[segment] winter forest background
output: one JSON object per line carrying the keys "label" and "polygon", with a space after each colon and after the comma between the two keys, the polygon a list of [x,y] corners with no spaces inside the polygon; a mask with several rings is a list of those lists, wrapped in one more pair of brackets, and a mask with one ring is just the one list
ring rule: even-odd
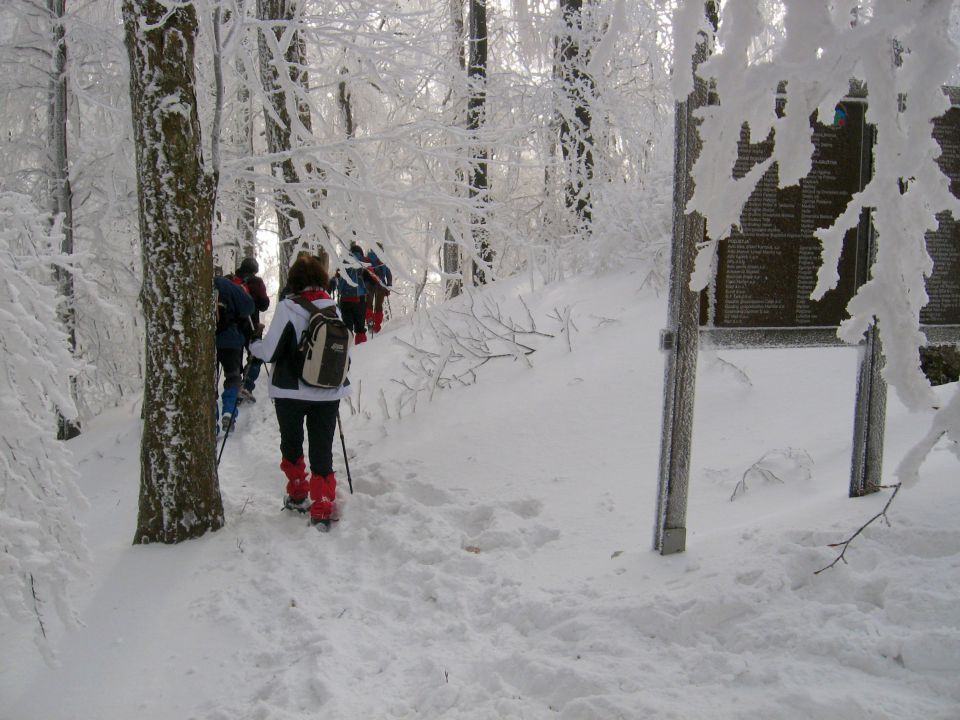
{"label": "winter forest background", "polygon": [[[924,458],[943,435],[960,442],[960,398],[940,403],[919,367],[919,314],[930,269],[922,238],[944,210],[960,218],[960,206],[939,169],[929,124],[950,106],[942,87],[958,83],[960,4],[947,0],[728,0],[724,3],[666,0],[414,0],[410,1],[208,0],[180,3],[158,0],[9,0],[0,5],[0,243],[4,270],[0,298],[0,386],[3,487],[0,493],[0,618],[33,618],[36,596],[58,598],[88,559],[75,512],[82,505],[69,452],[58,438],[81,432],[85,422],[146,392],[146,414],[171,397],[151,390],[167,357],[147,358],[144,348],[212,328],[212,315],[155,333],[150,314],[165,302],[193,311],[211,298],[203,282],[256,254],[274,291],[298,250],[327,251],[334,267],[349,262],[349,242],[381,247],[396,280],[389,313],[410,318],[490,282],[522,277],[531,289],[586,274],[602,294],[605,274],[630,260],[643,266],[643,287],[662,293],[667,286],[673,201],[674,108],[694,87],[691,62],[697,43],[708,43],[711,58],[696,71],[714,84],[721,103],[701,112],[702,156],[693,171],[697,192],[687,209],[701,213],[713,229],[735,225],[756,173],[735,181],[730,174],[741,124],[747,120],[758,138],[774,128],[781,183],[790,185],[809,170],[811,112],[831,113],[853,78],[869,86],[868,120],[878,128],[874,180],[823,239],[825,260],[817,293],[830,289],[844,231],[864,207],[874,208],[879,248],[871,279],[856,296],[840,335],[854,344],[875,319],[883,329],[887,380],[907,408],[941,407],[927,435],[904,456],[897,478],[915,481]],[[179,255],[167,235],[212,243],[212,267]],[[701,252],[693,289],[707,284],[718,232]],[[192,263],[201,292],[196,300],[174,292]],[[165,170],[192,159],[200,165],[193,186]],[[787,114],[777,118],[771,98],[785,80]],[[137,198],[139,181],[154,173],[156,195]],[[182,369],[211,349],[201,343],[177,364]],[[175,204],[193,213],[170,218],[161,207]],[[172,127],[185,146],[163,145]],[[158,67],[180,84],[164,90]]]}

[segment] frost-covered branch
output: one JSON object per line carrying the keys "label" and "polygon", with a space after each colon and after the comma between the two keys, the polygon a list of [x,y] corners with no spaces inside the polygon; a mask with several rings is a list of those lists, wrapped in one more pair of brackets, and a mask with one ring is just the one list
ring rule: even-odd
{"label": "frost-covered branch", "polygon": [[[424,312],[409,337],[395,337],[393,341],[407,348],[408,358],[402,363],[406,375],[392,380],[401,390],[394,403],[399,417],[405,409],[415,410],[418,395],[425,394],[430,401],[442,390],[474,384],[478,380],[480,369],[492,361],[507,359],[519,360],[528,366],[538,346],[535,342],[552,339],[552,334],[538,330],[528,307],[523,304],[527,322],[506,315],[497,302],[488,298],[479,303],[472,293],[466,293],[454,307]],[[566,333],[574,325],[567,315],[558,315],[556,319],[563,325]],[[386,416],[387,401],[384,397],[380,402]]]}
{"label": "frost-covered branch", "polygon": [[739,493],[746,493],[748,478],[755,475],[769,482],[771,481],[783,484],[787,478],[801,480],[808,480],[811,476],[811,469],[814,461],[805,450],[792,448],[782,448],[768,451],[750,466],[743,474],[741,479],[735,487],[730,497],[730,501],[734,500]]}
{"label": "frost-covered branch", "polygon": [[828,545],[828,547],[835,548],[841,548],[841,552],[838,555],[832,562],[816,571],[814,574],[818,574],[837,565],[841,561],[845,564],[847,563],[845,555],[852,542],[877,520],[882,519],[889,526],[890,524],[887,513],[901,487],[901,482],[891,486],[880,486],[885,489],[893,488],[893,491],[881,511],[876,514],[863,524],[851,535],[846,540]]}

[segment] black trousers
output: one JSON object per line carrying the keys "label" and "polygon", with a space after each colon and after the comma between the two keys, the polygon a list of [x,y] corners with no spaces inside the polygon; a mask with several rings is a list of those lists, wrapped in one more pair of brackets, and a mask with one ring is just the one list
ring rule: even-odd
{"label": "black trousers", "polygon": [[216,348],[216,359],[223,369],[224,383],[224,388],[237,388],[241,385],[243,372],[243,348]]}
{"label": "black trousers", "polygon": [[280,446],[282,457],[291,463],[296,463],[303,454],[304,430],[304,421],[306,421],[306,430],[309,449],[309,467],[312,473],[325,476],[333,472],[333,444],[340,400],[318,402],[297,399],[277,398],[274,400],[281,438]]}
{"label": "black trousers", "polygon": [[344,321],[348,328],[356,334],[365,333],[365,316],[366,306],[364,297],[360,297],[355,301],[345,301],[341,300],[339,307]]}
{"label": "black trousers", "polygon": [[369,312],[374,312],[378,313],[383,312],[384,301],[387,295],[385,288],[381,284],[374,281],[365,279],[366,293],[366,310]]}

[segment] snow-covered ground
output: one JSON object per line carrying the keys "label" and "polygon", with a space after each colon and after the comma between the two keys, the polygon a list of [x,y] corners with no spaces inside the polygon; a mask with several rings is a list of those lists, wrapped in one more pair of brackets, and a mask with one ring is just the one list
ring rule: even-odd
{"label": "snow-covered ground", "polygon": [[[878,523],[854,541],[845,564],[815,576],[837,553],[826,545],[844,539],[884,506],[890,492],[847,500],[857,350],[762,350],[700,355],[686,553],[663,558],[651,550],[657,479],[663,368],[657,337],[665,319],[664,300],[641,288],[643,275],[627,268],[612,276],[575,278],[534,292],[521,280],[499,283],[484,294],[486,305],[527,324],[522,294],[540,331],[531,365],[508,357],[489,361],[464,383],[424,391],[397,419],[396,397],[426,376],[403,369],[411,345],[443,355],[431,329],[465,321],[452,310],[392,325],[356,352],[353,379],[360,392],[342,411],[355,493],[349,496],[339,440],[335,449],[342,519],[327,536],[279,508],[283,488],[276,425],[263,383],[226,448],[220,474],[228,524],[220,531],[178,546],[131,547],[138,501],[138,405],[101,417],[71,444],[90,506],[83,516],[94,566],[71,600],[83,625],[66,631],[47,620],[60,665],[47,667],[32,644],[33,627],[0,627],[0,716],[5,720],[290,720],[303,718],[491,720],[729,719],[960,719],[960,490],[957,459],[941,446],[924,465],[921,484],[901,491],[890,510],[891,528]],[[892,394],[888,404],[886,474],[927,427],[930,418],[907,414]],[[729,500],[745,472],[766,455],[761,465],[777,477],[749,472],[746,491]],[[558,332],[567,306],[575,327],[569,340]]]}

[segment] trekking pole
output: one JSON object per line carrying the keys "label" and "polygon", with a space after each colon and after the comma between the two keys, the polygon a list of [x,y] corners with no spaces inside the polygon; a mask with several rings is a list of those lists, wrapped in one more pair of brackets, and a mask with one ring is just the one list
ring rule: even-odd
{"label": "trekking pole", "polygon": [[337,423],[342,446],[343,449],[344,459],[347,475],[348,483],[350,494],[353,494],[352,480],[350,472],[345,443],[344,433],[343,433],[339,410],[337,412]]}
{"label": "trekking pole", "polygon": [[231,418],[224,436],[217,458],[216,467],[219,467],[220,462],[225,446],[228,437],[234,425],[235,421],[235,412],[231,417]]}
{"label": "trekking pole", "polygon": [[[257,359],[260,363],[262,368],[266,371],[268,379],[270,377],[270,373],[267,361],[261,361]],[[252,317],[247,319],[249,319],[251,326],[255,333],[256,327],[253,323]],[[249,345],[247,347],[248,357],[254,357],[250,354]],[[252,339],[261,339],[256,337]]]}
{"label": "trekking pole", "polygon": [[[228,437],[235,424],[237,415],[236,408],[239,404],[239,394],[234,407],[234,412],[232,413],[217,457],[216,467],[219,467],[220,462],[225,446]],[[240,387],[243,387],[248,375],[251,362],[249,359],[243,371]]]}

